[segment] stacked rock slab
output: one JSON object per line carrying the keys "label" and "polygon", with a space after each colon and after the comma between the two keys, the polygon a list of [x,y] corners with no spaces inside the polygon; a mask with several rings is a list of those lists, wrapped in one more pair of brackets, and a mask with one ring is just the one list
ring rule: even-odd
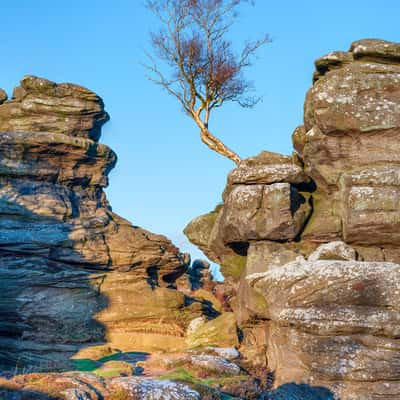
{"label": "stacked rock slab", "polygon": [[267,355],[269,368],[275,372],[276,386],[291,382],[304,382],[314,386],[328,387],[341,399],[395,399],[400,397],[399,341],[400,311],[399,307],[400,265],[386,262],[371,262],[319,260],[317,261],[296,261],[280,267],[272,267],[268,272],[247,277],[252,287],[262,294],[267,304],[266,315],[270,318]]}
{"label": "stacked rock slab", "polygon": [[[304,125],[295,130],[293,138],[296,155],[289,157],[268,153],[246,160],[230,173],[222,204],[214,212],[198,218],[189,224],[185,231],[190,240],[201,247],[215,261],[219,262],[235,281],[235,295],[231,303],[243,333],[242,350],[250,361],[265,365],[274,374],[276,386],[294,382],[326,387],[343,400],[400,399],[399,361],[400,357],[399,325],[400,255],[399,228],[400,210],[400,44],[369,39],[353,43],[348,52],[334,52],[316,61],[312,87],[306,95]],[[242,257],[238,271],[231,252]]]}
{"label": "stacked rock slab", "polygon": [[294,146],[304,161],[306,173],[316,182],[317,190],[314,196],[314,212],[302,238],[321,242],[340,238],[359,247],[359,252],[363,256],[363,247],[368,247],[364,259],[399,261],[399,244],[400,154],[399,136],[400,124],[400,45],[376,40],[365,40],[353,43],[348,53],[333,53],[316,61],[315,83],[306,96],[304,125],[296,130],[293,136]]}
{"label": "stacked rock slab", "polygon": [[191,320],[204,314],[208,310],[203,301],[191,298],[174,288],[175,282],[187,269],[188,261],[168,239],[137,227],[112,212],[103,191],[107,183],[107,175],[116,163],[116,156],[112,150],[98,141],[102,124],[108,120],[102,101],[96,94],[82,87],[70,84],[56,84],[47,80],[29,76],[21,80],[21,86],[15,89],[11,100],[7,101],[4,92],[0,97],[0,198],[0,364],[10,367],[31,366],[49,369],[68,363],[69,358],[88,346],[105,343],[122,351],[183,348],[185,341],[184,334]]}

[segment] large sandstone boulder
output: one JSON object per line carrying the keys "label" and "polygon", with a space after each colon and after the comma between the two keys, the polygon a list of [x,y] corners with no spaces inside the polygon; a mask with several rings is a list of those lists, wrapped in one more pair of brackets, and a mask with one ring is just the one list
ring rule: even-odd
{"label": "large sandstone boulder", "polygon": [[[330,240],[343,239],[349,243],[373,245],[399,244],[398,230],[399,210],[398,204],[399,194],[399,183],[398,179],[400,155],[399,139],[400,129],[400,69],[398,44],[376,40],[366,40],[353,43],[349,52],[341,53],[341,57],[330,54],[316,62],[318,77],[306,97],[304,126],[296,130],[293,136],[294,144],[304,163],[306,173],[313,178],[317,186],[314,205],[315,211],[311,220],[304,233],[304,237],[317,241],[326,238]],[[370,229],[374,229],[374,235],[369,234]],[[335,57],[340,60],[332,61]]]}
{"label": "large sandstone boulder", "polygon": [[21,132],[45,132],[66,134],[70,136],[90,138],[98,141],[101,133],[101,126],[109,119],[108,115],[104,110],[104,106],[101,98],[91,91],[83,87],[67,83],[57,84],[48,80],[31,76],[26,76],[21,81],[21,86],[15,88],[12,99],[4,104],[0,111],[0,131]]}
{"label": "large sandstone boulder", "polygon": [[290,157],[268,152],[261,152],[258,156],[243,160],[238,167],[229,174],[227,185],[223,195],[224,204],[220,212],[215,241],[219,240],[225,245],[244,242],[251,240],[290,240],[295,238],[301,231],[310,213],[311,208],[308,202],[308,196],[301,193],[294,185],[305,183],[309,180],[304,173],[301,163],[295,156]]}
{"label": "large sandstone boulder", "polygon": [[187,271],[188,259],[166,238],[139,228],[112,212],[103,190],[108,183],[108,174],[115,164],[117,155],[109,148],[97,142],[101,126],[108,118],[101,99],[90,90],[71,84],[59,84],[31,76],[24,78],[9,101],[1,94],[0,111],[0,365],[10,368],[29,366],[42,369],[51,369],[69,365],[69,358],[89,345],[106,343],[123,351],[162,349],[182,349],[185,345],[185,332],[191,320],[203,316],[211,318],[218,314],[207,301],[183,294],[176,289],[175,281]]}
{"label": "large sandstone boulder", "polygon": [[288,183],[276,183],[269,185],[239,185],[234,187],[226,199],[220,223],[220,230],[221,240],[226,244],[238,242],[246,242],[250,240],[290,240],[295,238],[300,232],[306,221],[311,209],[306,198]]}
{"label": "large sandstone boulder", "polygon": [[399,362],[399,332],[400,311],[399,307],[400,265],[381,262],[323,261],[301,261],[293,262],[281,267],[275,267],[264,273],[250,275],[247,279],[252,287],[264,297],[267,305],[266,310],[268,318],[271,320],[268,344],[268,365],[275,373],[275,385],[279,385],[292,382],[301,382],[331,388],[342,399],[375,399],[385,392],[385,399],[400,397],[400,387],[398,383],[400,377]]}
{"label": "large sandstone boulder", "polygon": [[299,184],[309,180],[305,174],[301,163],[295,155],[291,157],[272,152],[262,151],[257,157],[251,157],[241,161],[240,165],[229,173],[228,178],[228,185],[247,184],[270,184],[284,182],[295,184]]}

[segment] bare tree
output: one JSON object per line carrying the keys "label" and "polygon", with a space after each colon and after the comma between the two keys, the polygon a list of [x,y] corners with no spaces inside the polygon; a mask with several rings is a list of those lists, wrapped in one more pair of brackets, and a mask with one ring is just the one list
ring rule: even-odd
{"label": "bare tree", "polygon": [[227,102],[237,102],[243,107],[253,107],[260,99],[248,95],[253,88],[251,83],[243,78],[243,70],[251,65],[251,61],[257,49],[270,41],[267,35],[254,42],[246,43],[239,55],[235,55],[232,43],[225,37],[237,16],[237,7],[249,0],[147,0],[146,5],[159,19],[163,23],[160,32],[151,32],[151,40],[154,56],[147,54],[151,63],[145,65],[150,72],[148,78],[165,89],[180,102],[186,114],[192,118],[200,129],[201,140],[213,150],[229,158],[237,164],[241,161],[240,157],[211,133],[209,129],[210,116],[213,110],[220,107]]}

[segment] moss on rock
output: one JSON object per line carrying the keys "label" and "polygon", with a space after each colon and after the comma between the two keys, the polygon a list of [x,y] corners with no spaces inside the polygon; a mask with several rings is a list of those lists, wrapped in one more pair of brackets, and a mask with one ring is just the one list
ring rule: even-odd
{"label": "moss on rock", "polygon": [[233,313],[227,312],[220,316],[203,324],[186,338],[186,343],[189,348],[193,348],[205,346],[230,347],[234,347],[239,345],[237,331],[236,319]]}

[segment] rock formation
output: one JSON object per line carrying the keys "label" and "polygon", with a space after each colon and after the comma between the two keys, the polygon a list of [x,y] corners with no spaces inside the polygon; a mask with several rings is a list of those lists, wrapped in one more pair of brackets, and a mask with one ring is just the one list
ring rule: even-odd
{"label": "rock formation", "polygon": [[[211,281],[208,263],[197,261],[193,264],[166,238],[140,229],[112,212],[103,191],[116,160],[114,152],[99,141],[102,126],[108,119],[101,99],[90,90],[71,84],[58,84],[36,77],[25,77],[9,101],[5,92],[0,89],[0,366],[3,370],[21,366],[43,369],[68,368],[73,361],[90,358],[101,375],[118,365],[129,376],[136,370],[122,358],[130,351],[159,351],[141,365],[151,369],[164,363],[173,374],[178,366],[190,367],[196,379],[228,374],[238,386],[233,392],[242,398],[261,390],[244,369],[269,372],[265,387],[275,388],[266,398],[366,400],[400,399],[400,44],[371,39],[354,42],[348,52],[334,52],[317,60],[312,86],[305,99],[304,122],[293,134],[295,151],[290,157],[265,151],[240,163],[229,175],[222,202],[215,210],[192,221],[184,232],[210,259],[219,264],[226,279],[222,285]],[[57,379],[57,396],[67,399],[106,397],[122,390],[133,396],[152,396],[161,391],[171,398],[203,398],[204,385],[182,385],[140,377],[101,378],[77,372],[51,375],[31,374],[1,381],[0,394],[50,397],[47,381]],[[221,398],[220,390],[206,389],[206,398]],[[118,357],[111,361],[105,356],[109,352]]]}
{"label": "rock formation", "polygon": [[[105,380],[91,374],[83,373],[78,374],[74,373],[67,374],[51,373],[49,374],[42,374],[20,375],[9,381],[2,382],[4,387],[0,386],[0,395],[2,399],[11,400],[56,400],[60,399],[67,400],[116,400],[114,399],[131,400],[137,399],[146,400],[201,400],[203,397],[200,391],[193,389],[185,384],[174,382],[167,380],[158,380],[146,379],[130,376],[121,377]],[[213,398],[220,398],[211,391]]]}
{"label": "rock formation", "polygon": [[266,152],[244,161],[229,175],[222,203],[214,211],[193,220],[185,230],[186,235],[214,261],[220,264],[233,294],[229,301],[243,335],[242,353],[251,363],[266,367],[274,374],[276,387],[294,382],[329,388],[341,400],[400,399],[400,345],[398,328],[400,316],[399,302],[400,280],[400,44],[370,39],[354,42],[348,52],[334,52],[317,60],[313,84],[306,97],[304,112],[304,125],[294,131],[293,140],[296,151],[291,157]]}
{"label": "rock formation", "polygon": [[98,143],[102,126],[108,119],[101,99],[94,93],[82,87],[71,84],[57,84],[44,79],[28,76],[23,79],[8,102],[4,91],[0,93],[0,365],[10,368],[25,366],[46,369],[51,369],[68,364],[70,357],[91,346],[105,344],[123,351],[147,351],[155,349],[183,349],[186,345],[185,333],[192,320],[201,317],[211,319],[219,315],[211,303],[176,289],[176,280],[186,273],[189,261],[168,239],[135,226],[112,212],[103,190],[107,183],[107,175],[116,163],[116,154],[105,145]]}

